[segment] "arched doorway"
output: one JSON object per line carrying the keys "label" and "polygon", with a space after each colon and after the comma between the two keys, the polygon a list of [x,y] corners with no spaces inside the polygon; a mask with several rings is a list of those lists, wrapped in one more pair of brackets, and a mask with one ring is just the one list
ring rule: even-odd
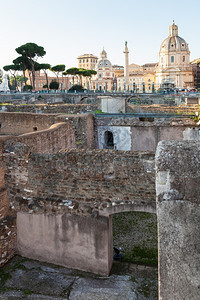
{"label": "arched doorway", "polygon": [[[157,217],[155,205],[138,204],[140,205],[132,204],[118,204],[120,205],[110,206],[104,209],[100,213],[100,215],[109,217],[109,237],[108,241],[109,245],[108,248],[112,257],[110,256],[112,263],[110,264],[111,268],[110,275],[118,275],[129,276],[136,283],[134,288],[139,300],[140,299],[147,299],[158,300],[158,245],[157,222]],[[122,260],[113,260],[113,245],[117,248],[121,247],[122,249],[121,253],[123,254]]]}
{"label": "arched doorway", "polygon": [[105,131],[104,136],[104,148],[107,149],[114,149],[114,140],[113,133],[110,131]]}
{"label": "arched doorway", "polygon": [[123,262],[127,262],[133,264],[146,265],[150,266],[157,267],[158,261],[158,250],[157,227],[157,219],[156,214],[145,212],[138,212],[131,211],[127,212],[123,212],[112,215],[113,246],[122,248]]}

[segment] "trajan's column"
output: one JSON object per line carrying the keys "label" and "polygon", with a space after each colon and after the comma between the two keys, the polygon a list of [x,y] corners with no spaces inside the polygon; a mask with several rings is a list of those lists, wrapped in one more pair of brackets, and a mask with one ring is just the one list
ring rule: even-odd
{"label": "trajan's column", "polygon": [[125,78],[124,87],[127,92],[129,89],[129,51],[127,45],[127,40],[125,43],[125,48],[123,53],[125,54],[125,58],[124,73],[124,80]]}

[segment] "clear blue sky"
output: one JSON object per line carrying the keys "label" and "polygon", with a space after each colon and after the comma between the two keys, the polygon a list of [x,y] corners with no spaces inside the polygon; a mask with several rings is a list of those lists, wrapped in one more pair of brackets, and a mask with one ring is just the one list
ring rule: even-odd
{"label": "clear blue sky", "polygon": [[169,27],[174,19],[179,28],[179,35],[187,41],[191,52],[191,60],[200,57],[200,40],[199,36],[200,20],[199,14],[200,8],[200,0],[170,0],[166,1],[150,0],[137,1],[133,0],[126,0],[122,1],[114,0],[103,0],[99,1],[91,0],[36,0],[32,1],[28,0],[0,0],[1,18],[1,29],[0,68],[11,63],[17,56],[15,48],[28,42],[33,42],[45,48],[47,54],[39,61],[49,63],[52,65],[61,64],[65,64],[67,68],[77,65],[77,57],[82,54],[87,53],[91,53],[98,56],[102,49],[104,47],[112,64],[124,65],[124,61],[123,50],[125,41],[127,40],[130,54],[129,59],[130,63],[144,64],[150,62],[157,62],[159,49],[161,43],[168,35]]}

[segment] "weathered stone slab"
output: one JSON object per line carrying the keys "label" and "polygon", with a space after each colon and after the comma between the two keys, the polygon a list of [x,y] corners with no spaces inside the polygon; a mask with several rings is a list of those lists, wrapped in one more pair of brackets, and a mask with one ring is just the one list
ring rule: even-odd
{"label": "weathered stone slab", "polygon": [[73,286],[73,288],[70,294],[69,300],[104,300],[111,299],[109,300],[125,299],[132,300],[137,299],[136,294],[134,291],[135,287],[134,282],[130,281],[131,277],[129,276],[117,276],[113,275],[108,278],[88,279],[90,278],[79,278]]}
{"label": "weathered stone slab", "polygon": [[9,288],[13,288],[25,290],[28,290],[33,293],[47,295],[56,296],[61,294],[67,290],[73,282],[74,282],[75,278],[70,276],[65,275],[56,273],[47,273],[43,271],[33,270],[29,270],[29,273],[25,270],[18,269],[11,274],[12,278],[6,281],[5,286],[5,287]]}
{"label": "weathered stone slab", "polygon": [[200,230],[200,184],[200,142],[193,141],[177,142],[172,141],[170,142],[163,142],[159,143],[156,155],[156,183],[157,207],[159,250],[159,299],[162,300],[186,299],[195,300],[199,299],[200,287],[200,238],[199,234]]}

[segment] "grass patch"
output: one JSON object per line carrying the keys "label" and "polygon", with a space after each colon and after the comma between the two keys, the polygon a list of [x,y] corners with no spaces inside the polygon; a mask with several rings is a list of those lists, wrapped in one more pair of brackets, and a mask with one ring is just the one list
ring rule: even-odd
{"label": "grass patch", "polygon": [[157,247],[158,243],[157,238],[157,218],[155,214],[153,214],[142,212],[126,212],[113,215],[113,245],[117,247],[117,248],[121,247],[123,256],[122,260],[125,262],[153,266],[157,266],[158,260]]}
{"label": "grass patch", "polygon": [[3,285],[4,284],[6,280],[10,279],[11,277],[10,273],[5,272],[4,270],[0,270],[0,283]]}
{"label": "grass patch", "polygon": [[24,295],[31,295],[33,293],[29,290],[24,290],[23,293],[24,291]]}
{"label": "grass patch", "polygon": [[74,143],[76,143],[76,145],[82,144],[82,140],[78,140]]}
{"label": "grass patch", "polygon": [[10,277],[12,277],[10,273],[16,270],[17,269],[26,270],[25,266],[21,264],[28,259],[24,258],[21,258],[23,259],[19,259],[21,260],[14,263],[15,264],[11,264],[5,265],[6,266],[2,269],[0,269],[0,283],[3,285],[6,281],[7,280],[12,278]]}
{"label": "grass patch", "polygon": [[102,110],[96,110],[94,113],[98,114],[99,113],[103,113]]}
{"label": "grass patch", "polygon": [[157,249],[152,249],[144,247],[136,246],[134,246],[131,251],[126,253],[123,258],[123,261],[128,262],[140,264],[144,265],[148,265],[157,266],[158,262],[158,256]]}

